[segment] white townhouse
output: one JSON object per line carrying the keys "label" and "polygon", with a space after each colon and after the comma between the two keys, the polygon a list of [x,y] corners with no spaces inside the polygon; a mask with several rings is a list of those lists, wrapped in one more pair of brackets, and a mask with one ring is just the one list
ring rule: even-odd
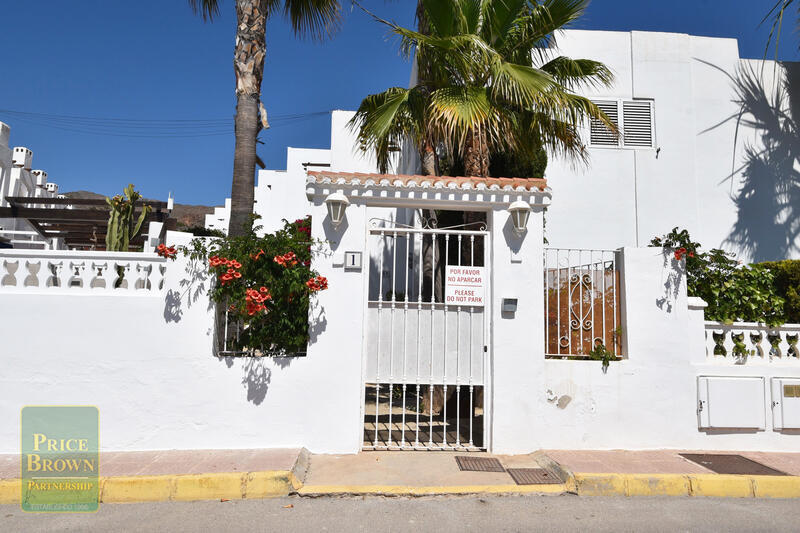
{"label": "white townhouse", "polygon": [[[676,226],[687,229],[705,248],[722,247],[747,262],[800,257],[800,176],[791,96],[798,91],[799,64],[740,58],[736,39],[703,37],[671,33],[568,30],[558,37],[558,53],[574,58],[589,58],[605,62],[616,76],[613,87],[586,92],[618,125],[621,135],[613,135],[600,124],[586,125],[583,134],[590,156],[588,166],[551,157],[545,175],[559,199],[546,212],[546,237],[551,247],[606,248],[647,245],[654,236],[664,234]],[[265,217],[263,224],[271,226],[270,217],[285,218],[305,215],[303,193],[305,170],[376,172],[372,158],[359,152],[353,133],[346,126],[353,112],[334,111],[331,120],[331,150],[288,149],[287,171],[259,170],[255,211]],[[419,168],[414,151],[405,151],[393,170],[401,174],[418,174]],[[207,227],[227,227],[228,206],[207,217]]]}

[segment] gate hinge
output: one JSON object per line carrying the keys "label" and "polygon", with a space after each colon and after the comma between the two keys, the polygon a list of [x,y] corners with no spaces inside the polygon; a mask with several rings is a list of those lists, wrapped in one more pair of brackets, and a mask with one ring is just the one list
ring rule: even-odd
{"label": "gate hinge", "polygon": [[487,353],[488,352],[488,348],[487,345],[484,345],[483,349],[484,353]]}

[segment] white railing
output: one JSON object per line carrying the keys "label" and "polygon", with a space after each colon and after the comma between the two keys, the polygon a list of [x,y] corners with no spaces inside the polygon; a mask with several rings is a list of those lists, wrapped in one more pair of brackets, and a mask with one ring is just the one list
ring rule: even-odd
{"label": "white railing", "polygon": [[545,248],[544,253],[545,325],[545,353],[547,358],[588,358],[590,353],[601,345],[616,356],[623,356],[620,293],[619,250]]}
{"label": "white railing", "polygon": [[166,259],[153,254],[130,252],[31,250],[9,249],[0,251],[0,293],[70,293],[148,295],[160,294],[164,287],[164,278],[166,271]]}
{"label": "white railing", "polygon": [[706,321],[705,325],[706,343],[706,355],[708,360],[736,364],[742,364],[760,362],[787,362],[800,363],[800,346],[798,346],[800,338],[800,324],[785,324],[779,327],[771,328],[763,324],[746,322],[727,324],[718,322]]}

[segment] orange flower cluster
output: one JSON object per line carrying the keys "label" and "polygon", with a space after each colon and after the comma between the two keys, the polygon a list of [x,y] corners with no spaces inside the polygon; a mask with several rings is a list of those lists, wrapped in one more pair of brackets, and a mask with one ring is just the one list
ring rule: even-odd
{"label": "orange flower cluster", "polygon": [[681,260],[684,256],[688,255],[688,257],[694,257],[694,252],[690,251],[687,252],[687,248],[682,247],[674,251],[674,256],[676,260]]}
{"label": "orange flower cluster", "polygon": [[220,280],[222,285],[229,283],[234,279],[238,279],[242,277],[241,273],[237,271],[242,265],[237,261],[232,259],[230,260],[216,256],[209,257],[209,263],[211,267],[215,267],[226,266],[230,267],[224,274],[220,275]]}
{"label": "orange flower cluster", "polygon": [[260,249],[258,253],[254,254],[249,254],[251,259],[255,261],[256,261],[261,257],[259,256],[264,255],[265,251],[264,253],[263,249]]}
{"label": "orange flower cluster", "polygon": [[157,254],[162,257],[169,259],[175,259],[177,252],[174,246],[167,247],[165,244],[159,244],[157,248]]}
{"label": "orange flower cluster", "polygon": [[263,303],[272,298],[270,292],[266,287],[262,286],[258,290],[254,289],[247,289],[246,294],[246,304],[248,315],[252,316],[258,312],[266,310],[266,305]]}
{"label": "orange flower cluster", "polygon": [[310,279],[306,282],[307,287],[312,291],[317,291],[324,290],[328,288],[328,279],[322,276],[317,276],[317,277]]}
{"label": "orange flower cluster", "polygon": [[298,263],[295,253],[290,251],[283,255],[274,257],[274,262],[280,265],[288,268],[288,267],[297,265]]}
{"label": "orange flower cluster", "polygon": [[227,266],[238,269],[242,266],[239,262],[233,259],[229,260],[223,257],[215,256],[217,255],[209,257],[209,263],[211,267]]}

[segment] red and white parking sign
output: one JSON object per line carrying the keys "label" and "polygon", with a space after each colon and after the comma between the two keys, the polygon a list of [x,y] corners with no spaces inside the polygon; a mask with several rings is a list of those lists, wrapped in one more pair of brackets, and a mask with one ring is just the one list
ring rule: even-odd
{"label": "red and white parking sign", "polygon": [[465,306],[484,306],[484,296],[485,276],[484,267],[447,265],[445,292],[445,302],[448,305]]}

